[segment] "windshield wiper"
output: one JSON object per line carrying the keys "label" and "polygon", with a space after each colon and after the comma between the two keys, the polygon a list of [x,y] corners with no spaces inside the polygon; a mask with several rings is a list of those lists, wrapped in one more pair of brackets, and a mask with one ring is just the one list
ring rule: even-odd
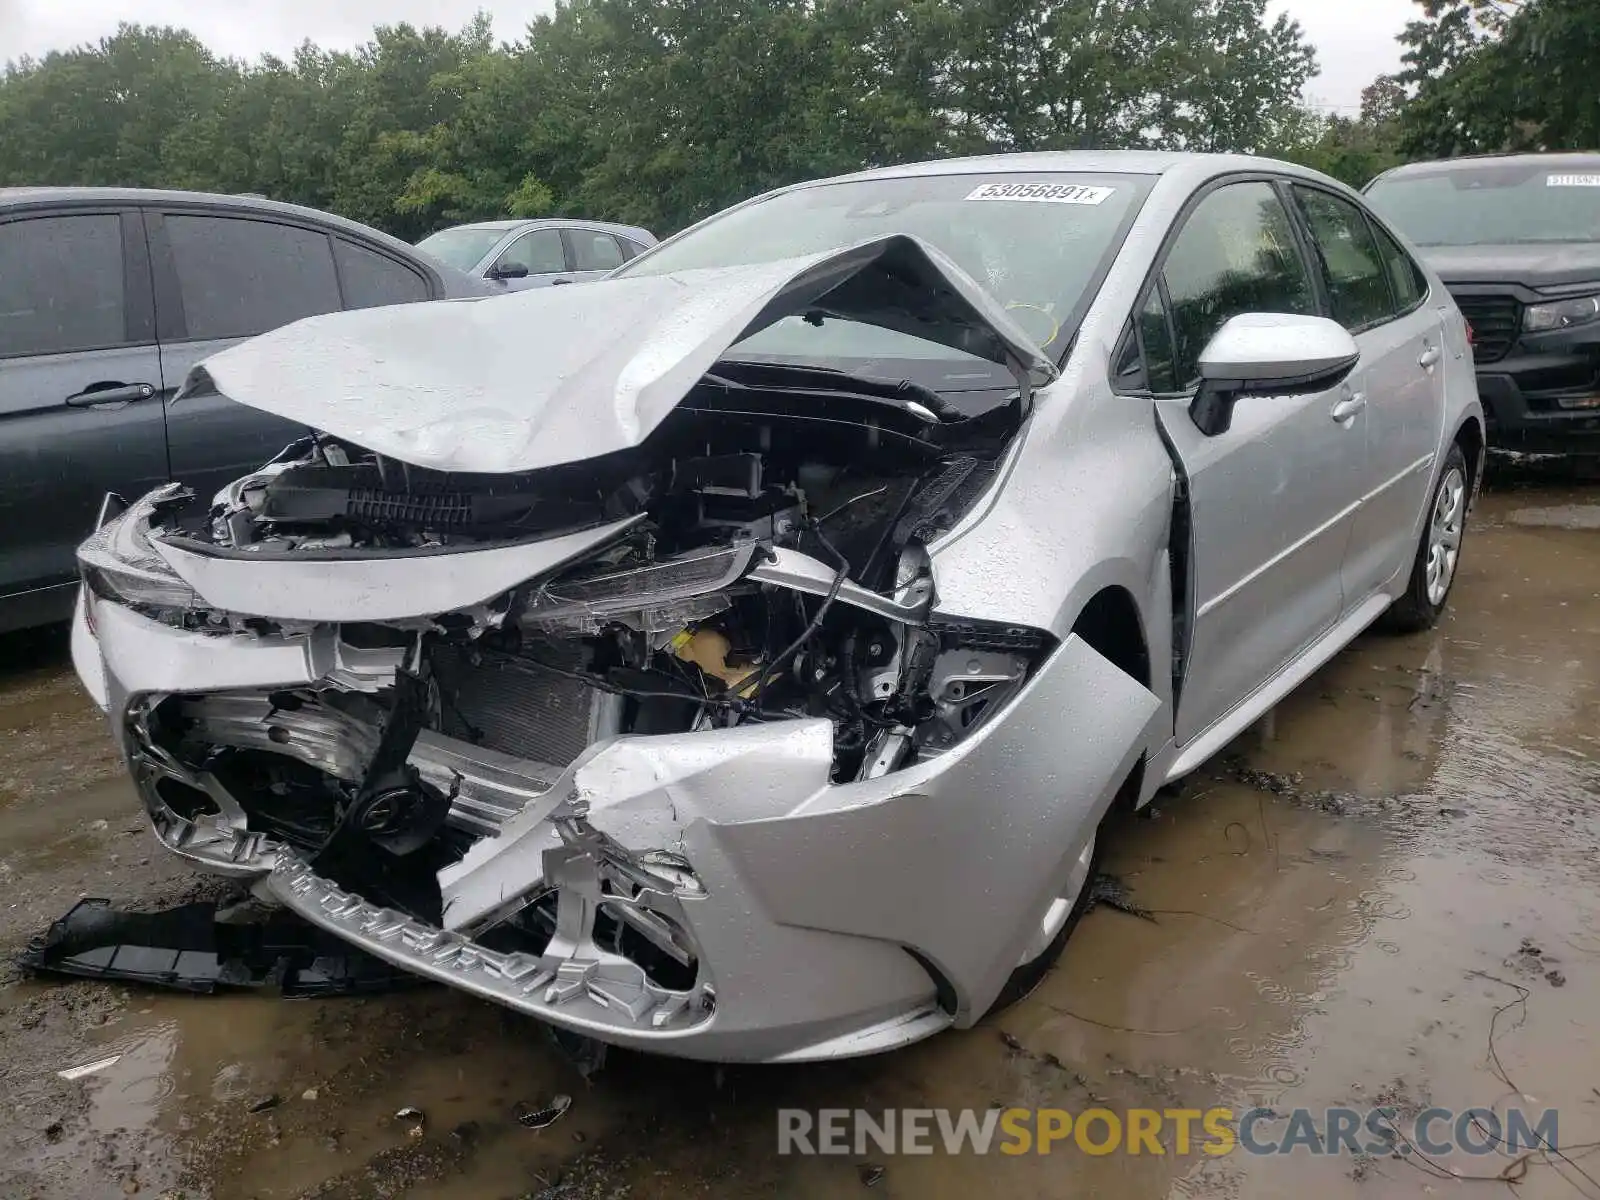
{"label": "windshield wiper", "polygon": [[[718,365],[783,376],[798,383],[809,382],[836,391],[842,384],[861,394],[898,403],[903,410],[935,424],[966,420],[966,414],[935,390],[910,379],[888,379],[856,374],[836,368],[775,361],[724,359]],[[722,385],[743,388],[749,384],[709,372],[705,378]]]}

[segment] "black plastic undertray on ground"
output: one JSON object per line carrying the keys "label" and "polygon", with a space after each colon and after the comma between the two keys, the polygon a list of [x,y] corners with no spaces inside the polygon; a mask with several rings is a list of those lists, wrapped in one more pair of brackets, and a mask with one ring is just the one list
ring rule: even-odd
{"label": "black plastic undertray on ground", "polygon": [[271,989],[292,998],[378,993],[421,984],[422,980],[358,950],[287,913],[273,913],[260,920],[237,922],[218,919],[218,903],[190,903],[160,912],[132,912],[115,909],[105,899],[84,899],[30,943],[17,960],[22,968],[33,973],[130,982],[200,994],[236,989]]}

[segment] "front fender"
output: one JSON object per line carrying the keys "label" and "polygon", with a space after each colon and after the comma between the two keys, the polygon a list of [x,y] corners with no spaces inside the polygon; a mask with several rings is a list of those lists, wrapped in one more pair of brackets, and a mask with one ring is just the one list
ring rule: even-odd
{"label": "front fender", "polygon": [[1141,737],[1161,701],[1077,637],[1069,636],[1010,707],[957,750],[883,778],[821,789],[799,810],[781,818],[724,825],[700,824],[689,837],[718,846],[777,923],[898,942],[930,961],[956,991],[958,1024],[971,1024],[989,1008],[1023,952],[1034,924],[1058,890],[1064,867],[1094,830],[1142,752]]}

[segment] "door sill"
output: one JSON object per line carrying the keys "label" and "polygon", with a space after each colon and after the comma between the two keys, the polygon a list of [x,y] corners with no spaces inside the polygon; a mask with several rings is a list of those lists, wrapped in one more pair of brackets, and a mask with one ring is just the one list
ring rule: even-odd
{"label": "door sill", "polygon": [[1168,768],[1163,783],[1170,783],[1188,774],[1212,757],[1313,674],[1383,613],[1392,603],[1390,595],[1380,592],[1371,596],[1318,638],[1282,671],[1257,689],[1211,726],[1182,746]]}

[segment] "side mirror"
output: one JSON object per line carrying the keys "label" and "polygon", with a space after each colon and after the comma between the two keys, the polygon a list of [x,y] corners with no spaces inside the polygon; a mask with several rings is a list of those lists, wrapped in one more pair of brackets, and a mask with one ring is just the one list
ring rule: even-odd
{"label": "side mirror", "polygon": [[1348,376],[1359,360],[1359,350],[1349,332],[1328,318],[1288,314],[1252,313],[1236,316],[1224,324],[1202,352],[1199,364],[1201,385],[1189,409],[1196,426],[1209,437],[1230,429],[1233,406],[1244,395],[1301,395],[1333,388]]}
{"label": "side mirror", "polygon": [[488,274],[490,278],[504,280],[525,278],[530,274],[527,265],[520,263],[500,263],[491,268]]}

